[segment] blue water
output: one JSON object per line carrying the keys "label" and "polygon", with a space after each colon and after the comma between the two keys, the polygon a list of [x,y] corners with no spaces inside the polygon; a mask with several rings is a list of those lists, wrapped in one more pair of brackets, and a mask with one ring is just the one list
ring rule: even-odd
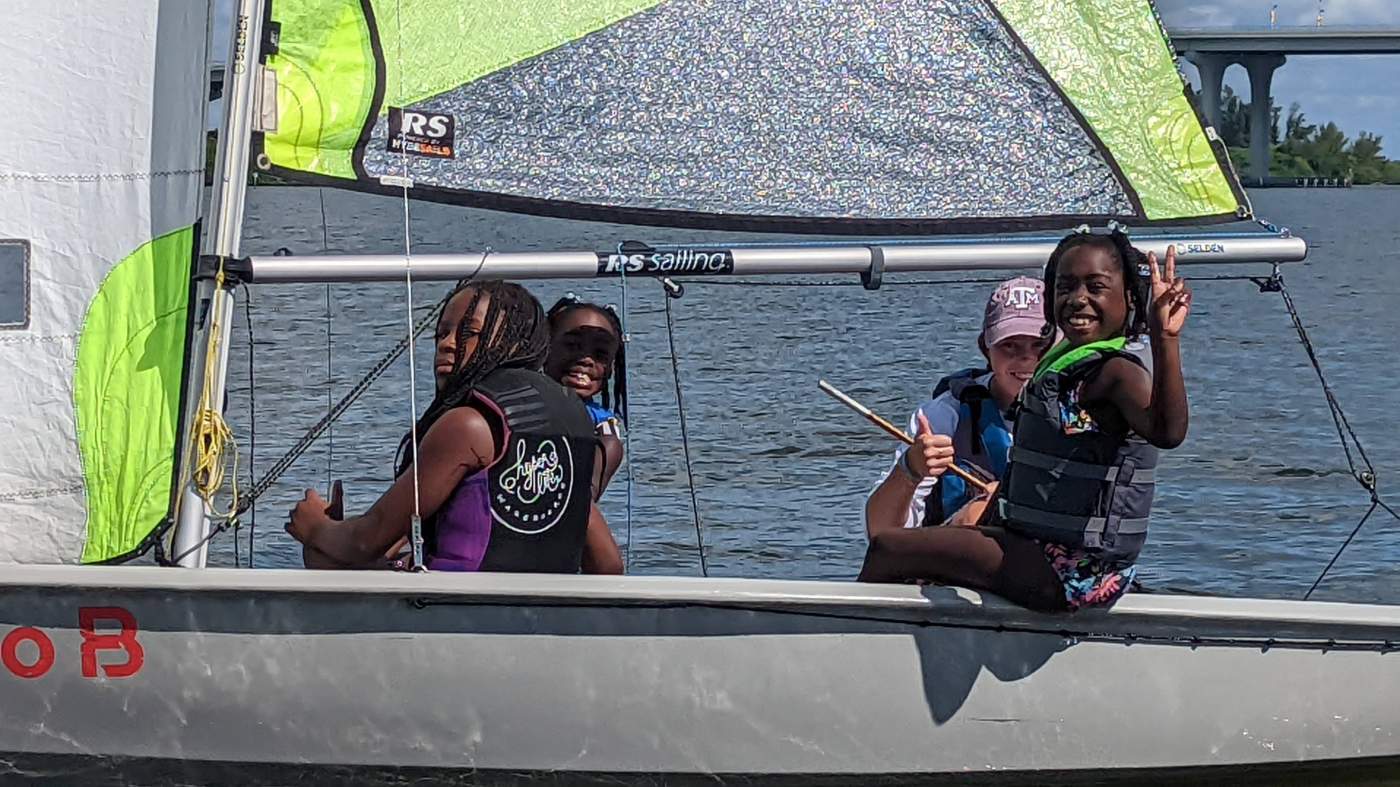
{"label": "blue water", "polygon": [[[711,575],[842,579],[854,577],[864,551],[862,505],[895,446],[816,389],[821,376],[900,423],[941,374],[977,361],[975,340],[989,283],[818,289],[695,285],[674,305],[678,354],[704,541]],[[1300,597],[1366,510],[1369,499],[1351,475],[1321,390],[1278,294],[1262,294],[1248,281],[1199,281],[1183,347],[1193,421],[1187,443],[1166,455],[1141,576],[1150,587],[1228,595]],[[1394,350],[1400,314],[1400,188],[1358,188],[1350,190],[1255,192],[1256,212],[1308,239],[1313,249],[1307,262],[1285,267],[1285,276],[1326,372],[1386,491],[1400,465],[1396,436],[1400,358]],[[405,332],[404,285],[332,286],[314,285],[254,287],[252,301],[254,397],[249,398],[249,343],[240,303],[230,370],[230,417],[244,454],[259,474],[326,411],[328,347],[330,391],[339,397]],[[604,507],[635,573],[698,575],[698,553],[682,454],[661,289],[654,281],[629,283],[631,430],[634,493],[629,529],[625,471],[612,483]],[[255,565],[297,566],[300,552],[281,529],[287,513],[306,485],[325,489],[329,478],[345,479],[348,511],[363,510],[387,486],[394,448],[411,418],[407,363],[401,360],[257,507]],[[243,238],[246,253],[403,251],[402,205],[398,200],[313,189],[253,189]],[[414,203],[411,236],[415,251],[611,248],[620,240],[689,241],[735,236],[580,223]],[[1368,523],[1315,598],[1400,602],[1400,578],[1391,568],[1400,552],[1400,523],[1381,512]],[[530,284],[546,306],[565,291],[621,304],[620,284],[580,281]],[[418,409],[430,399],[429,344],[421,342]],[[419,283],[413,297],[420,309],[436,301],[445,285]],[[215,547],[216,562],[233,563],[233,540],[224,536]],[[1241,269],[1189,268],[1188,277],[1243,273]],[[240,534],[239,559],[248,560],[248,533]],[[319,199],[324,195],[327,219],[324,243]]]}

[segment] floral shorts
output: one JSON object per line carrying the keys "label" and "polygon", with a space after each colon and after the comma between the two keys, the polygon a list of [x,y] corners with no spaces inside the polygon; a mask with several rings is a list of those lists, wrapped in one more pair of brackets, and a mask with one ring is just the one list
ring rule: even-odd
{"label": "floral shorts", "polygon": [[1045,554],[1062,583],[1068,607],[1072,611],[1089,606],[1110,605],[1120,598],[1128,589],[1136,574],[1136,565],[1108,565],[1085,551],[1050,542],[1041,542]]}

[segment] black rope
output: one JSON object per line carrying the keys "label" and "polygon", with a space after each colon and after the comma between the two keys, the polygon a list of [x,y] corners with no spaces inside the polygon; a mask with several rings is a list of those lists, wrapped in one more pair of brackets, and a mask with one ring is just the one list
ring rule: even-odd
{"label": "black rope", "polygon": [[668,339],[682,441],[683,452],[685,464],[702,576],[708,577],[708,568],[698,508],[698,504],[688,437],[688,432],[679,373],[678,359],[674,335],[674,323],[671,301],[679,296],[673,295],[668,288],[664,297]]}
{"label": "black rope", "polygon": [[[333,406],[332,383],[332,353],[333,349],[332,336],[332,285],[328,281],[325,286],[326,369],[326,378],[325,387],[327,410],[328,414]],[[328,223],[323,188],[318,188],[320,208],[323,253],[329,253],[328,232]],[[328,427],[327,432],[328,447],[327,456],[327,490],[333,483],[334,439],[334,427]]]}
{"label": "black rope", "polygon": [[[254,371],[255,367],[254,356],[255,343],[251,302],[251,293],[246,283],[244,285],[245,322],[248,335],[248,385],[249,407],[249,479],[251,483],[256,471],[256,388]],[[250,507],[250,518],[248,532],[249,543],[248,548],[249,568],[254,567],[256,516],[256,506],[255,501]],[[237,548],[237,542],[235,538],[235,551]]]}
{"label": "black rope", "polygon": [[[1303,597],[1307,601],[1321,584],[1377,508],[1381,508],[1400,521],[1400,516],[1379,497],[1375,469],[1325,375],[1315,349],[1277,265],[1268,279],[1255,279],[1261,290],[1267,292],[1274,291],[1280,294],[1295,330],[1321,386],[1352,476],[1368,493],[1371,505],[1329,561]],[[1364,468],[1358,467],[1358,456]]]}
{"label": "black rope", "polygon": [[1333,567],[1344,551],[1350,544],[1379,505],[1379,501],[1373,498],[1372,504],[1330,560],[1304,596],[1307,601]]}
{"label": "black rope", "polygon": [[[865,287],[860,280],[822,280],[810,281],[790,280],[768,281],[750,281],[738,279],[678,279],[677,282],[687,286],[720,286],[765,288],[788,287]],[[957,278],[945,279],[888,280],[882,282],[881,287],[894,286],[911,286],[999,284],[1006,280],[1001,278]],[[1213,276],[1192,277],[1191,282],[1210,281],[1250,281],[1261,286],[1272,279],[1246,275],[1219,275]]]}
{"label": "black rope", "polygon": [[[907,626],[918,628],[940,628],[1001,633],[1037,634],[1059,637],[1071,645],[1081,642],[1114,643],[1129,646],[1142,643],[1188,647],[1224,647],[1258,649],[1265,652],[1274,649],[1389,653],[1400,649],[1400,641],[1385,639],[1352,639],[1289,637],[1241,637],[1177,634],[1153,634],[1121,633],[1030,625],[1008,625],[1000,623],[977,623],[841,611],[831,611],[730,602],[695,602],[677,601],[628,604],[632,609],[669,610],[714,609],[795,617]],[[445,597],[419,597],[409,603],[415,609],[443,606],[495,607],[513,605],[518,602]],[[550,601],[547,606],[558,608],[597,608],[598,603]]]}
{"label": "black rope", "polygon": [[232,527],[236,529],[238,525],[238,515],[234,514],[218,523],[215,527],[211,528],[209,533],[189,548],[172,558],[171,565],[179,565],[184,558],[198,551],[220,534]]}
{"label": "black rope", "polygon": [[[829,280],[807,281],[784,280],[774,281],[748,281],[740,279],[719,279],[680,279],[674,280],[686,286],[721,286],[767,288],[782,287],[866,287],[860,280]],[[881,286],[919,286],[961,284],[998,284],[1005,280],[998,278],[966,278],[964,279],[932,279],[884,281]]]}
{"label": "black rope", "polygon": [[311,427],[296,444],[283,455],[241,499],[236,513],[240,514],[249,507],[277,481],[295,462],[355,401],[376,382],[406,350],[409,344],[435,323],[450,296],[450,292],[414,325],[412,336],[402,339],[333,406],[328,413]]}

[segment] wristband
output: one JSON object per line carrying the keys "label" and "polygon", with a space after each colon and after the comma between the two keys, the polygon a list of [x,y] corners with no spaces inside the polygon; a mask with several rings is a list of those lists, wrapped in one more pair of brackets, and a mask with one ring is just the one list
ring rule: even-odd
{"label": "wristband", "polygon": [[898,464],[905,473],[913,482],[917,484],[923,482],[923,477],[917,474],[913,469],[909,463],[909,451],[907,448],[904,454]]}

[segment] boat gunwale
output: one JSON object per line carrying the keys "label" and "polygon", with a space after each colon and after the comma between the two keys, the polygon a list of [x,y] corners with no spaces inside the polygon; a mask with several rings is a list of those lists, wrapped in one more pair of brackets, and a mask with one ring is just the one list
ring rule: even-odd
{"label": "boat gunwale", "polygon": [[220,569],[186,570],[137,566],[9,565],[0,577],[0,595],[37,589],[79,592],[97,590],[149,593],[202,594],[243,593],[265,596],[388,596],[408,600],[416,607],[451,605],[611,607],[701,607],[847,617],[880,622],[962,626],[1074,636],[1137,638],[1177,637],[1190,646],[1192,637],[1237,636],[1268,638],[1263,646],[1288,647],[1287,637],[1319,637],[1324,648],[1329,640],[1375,639],[1376,650],[1400,649],[1400,605],[1130,593],[1111,608],[1059,614],[1036,613],[992,596],[957,587],[858,583],[849,581],[687,577],[681,576],[605,576],[487,573],[342,572],[295,569]]}

